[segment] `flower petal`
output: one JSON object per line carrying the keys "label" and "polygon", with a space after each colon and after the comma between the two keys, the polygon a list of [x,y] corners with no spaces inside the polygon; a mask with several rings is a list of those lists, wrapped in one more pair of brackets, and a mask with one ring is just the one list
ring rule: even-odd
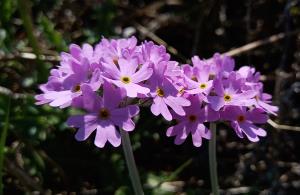
{"label": "flower petal", "polygon": [[202,109],[204,113],[203,114],[205,119],[201,122],[208,122],[215,121],[219,120],[220,116],[219,112],[218,112],[214,110],[208,106],[206,106]]}
{"label": "flower petal", "polygon": [[197,127],[197,130],[200,130],[200,133],[202,137],[207,139],[211,139],[211,131],[207,128],[206,127],[204,124],[199,123]]}
{"label": "flower petal", "polygon": [[258,102],[257,102],[259,107],[260,107],[266,111],[276,116],[278,115],[275,113],[279,111],[277,110],[279,110],[277,106],[273,106],[266,103],[260,100],[258,100]]}
{"label": "flower petal", "polygon": [[102,64],[102,72],[104,72],[104,75],[109,78],[115,79],[119,79],[121,75],[120,71],[119,70],[116,66],[115,64],[109,64],[104,62],[100,63]]}
{"label": "flower petal", "polygon": [[104,106],[107,108],[114,108],[118,107],[122,99],[122,98],[120,90],[115,87],[111,84],[107,82],[104,82],[103,89],[103,98]]}
{"label": "flower petal", "polygon": [[146,80],[151,77],[152,73],[153,75],[153,71],[152,69],[147,67],[144,65],[142,65],[142,68],[140,70],[133,74],[131,78],[132,78],[132,82],[136,83],[140,83],[142,81]]}
{"label": "flower petal", "polygon": [[99,125],[98,124],[95,138],[94,143],[97,147],[102,148],[104,147],[106,142],[107,142],[107,136],[105,130],[106,129],[101,126]]}
{"label": "flower petal", "polygon": [[159,104],[161,113],[164,118],[169,121],[173,120],[172,119],[172,116],[166,104],[163,100],[164,99],[161,99],[161,103]]}
{"label": "flower petal", "polygon": [[98,123],[97,130],[95,138],[94,143],[97,147],[103,148],[107,140],[108,141],[115,147],[118,147],[121,143],[121,138],[119,133],[116,129],[114,125],[109,121],[100,121],[102,122]]}
{"label": "flower petal", "polygon": [[170,97],[164,98],[165,103],[173,109],[178,115],[183,116],[185,115],[185,112],[181,106],[177,103],[175,98],[171,96]]}
{"label": "flower petal", "polygon": [[138,66],[138,63],[136,59],[124,59],[122,58],[118,60],[118,62],[120,69],[121,75],[126,76],[130,76],[134,74]]}
{"label": "flower petal", "polygon": [[268,115],[261,109],[257,108],[255,108],[251,110],[246,113],[246,117],[248,121],[249,120],[254,123],[257,123],[262,124],[266,123],[268,119]]}
{"label": "flower petal", "polygon": [[134,122],[130,119],[132,117],[138,114],[139,110],[138,106],[132,105],[122,108],[116,109],[111,111],[111,120],[112,120],[114,124],[127,131],[131,131],[134,130],[135,126]]}
{"label": "flower petal", "polygon": [[180,145],[186,140],[180,137],[181,136],[176,136],[174,142],[176,145]]}
{"label": "flower petal", "polygon": [[111,125],[107,126],[105,128],[107,140],[115,147],[116,147],[120,146],[121,142],[121,137],[119,133],[116,129],[115,126]]}
{"label": "flower petal", "polygon": [[153,99],[153,103],[151,107],[151,111],[154,115],[158,116],[159,114],[163,114],[162,115],[166,120],[170,121],[172,120],[172,116],[165,102],[164,103],[164,99],[160,97],[156,97]]}
{"label": "flower petal", "polygon": [[224,94],[224,89],[222,83],[223,82],[219,79],[215,79],[213,83],[214,89],[214,90],[218,96],[223,96]]}
{"label": "flower petal", "polygon": [[193,145],[196,147],[200,147],[202,144],[202,138],[201,134],[200,130],[201,131],[200,129],[196,129],[193,133],[192,131],[192,137]]}
{"label": "flower petal", "polygon": [[259,136],[264,137],[267,135],[266,131],[263,129],[254,125],[254,124],[249,123],[249,126],[253,132]]}
{"label": "flower petal", "polygon": [[78,115],[69,117],[68,121],[67,119],[67,124],[70,126],[76,127],[80,127],[79,128],[75,136],[76,140],[81,141],[86,140],[97,127],[97,116],[91,114],[89,115]]}
{"label": "flower petal", "polygon": [[216,111],[218,111],[223,107],[225,103],[223,98],[218,96],[208,96],[208,98],[207,98],[209,103],[210,103],[211,108]]}
{"label": "flower petal", "polygon": [[253,130],[251,127],[250,129],[251,125],[251,124],[247,122],[242,122],[244,123],[239,123],[241,129],[245,134],[250,141],[255,142],[259,141],[259,137],[257,135]]}
{"label": "flower petal", "polygon": [[236,121],[238,116],[243,115],[245,114],[241,108],[237,106],[225,106],[223,110],[220,113],[222,119],[232,121]]}
{"label": "flower petal", "polygon": [[235,131],[238,136],[238,137],[243,138],[244,137],[241,129],[238,122],[234,121],[233,122],[232,120],[231,125]]}
{"label": "flower petal", "polygon": [[155,97],[153,101],[154,101],[150,108],[151,112],[156,116],[158,116],[160,113],[160,108],[157,102],[159,101],[155,99],[161,98],[159,97]]}

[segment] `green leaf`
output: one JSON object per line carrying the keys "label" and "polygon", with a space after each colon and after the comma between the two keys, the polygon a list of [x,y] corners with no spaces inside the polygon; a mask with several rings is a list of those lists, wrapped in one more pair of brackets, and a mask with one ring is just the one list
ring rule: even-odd
{"label": "green leaf", "polygon": [[13,13],[16,11],[16,1],[14,0],[1,0],[0,3],[0,14],[1,22],[9,22]]}
{"label": "green leaf", "polygon": [[46,16],[42,14],[40,17],[40,23],[42,27],[43,31],[51,44],[55,46],[58,50],[63,51],[67,50],[67,46],[65,41],[64,40],[62,36],[59,32],[55,30],[55,27],[51,20],[49,20]]}
{"label": "green leaf", "polygon": [[129,188],[126,186],[122,186],[120,187],[115,191],[114,195],[125,195],[129,194]]}

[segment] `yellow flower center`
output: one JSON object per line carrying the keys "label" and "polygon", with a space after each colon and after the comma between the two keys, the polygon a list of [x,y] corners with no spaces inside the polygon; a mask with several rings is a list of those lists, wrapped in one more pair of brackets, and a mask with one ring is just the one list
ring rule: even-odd
{"label": "yellow flower center", "polygon": [[190,115],[188,118],[190,122],[195,122],[197,118],[195,115]]}
{"label": "yellow flower center", "polygon": [[179,94],[183,94],[185,90],[183,86],[178,92]]}
{"label": "yellow flower center", "polygon": [[163,97],[164,96],[164,92],[161,88],[157,88],[156,92],[158,96]]}
{"label": "yellow flower center", "polygon": [[104,119],[105,120],[109,118],[110,114],[108,110],[104,108],[102,108],[101,110],[100,108],[99,114],[100,115],[98,115],[100,119]]}
{"label": "yellow flower center", "polygon": [[237,121],[240,122],[246,121],[245,120],[245,116],[241,115],[237,117]]}
{"label": "yellow flower center", "polygon": [[127,84],[131,82],[131,79],[129,77],[125,76],[121,78],[121,81],[125,84]]}
{"label": "yellow flower center", "polygon": [[224,96],[224,100],[227,102],[231,101],[231,99],[232,99],[230,95],[226,94]]}
{"label": "yellow flower center", "polygon": [[202,83],[202,85],[201,83],[199,87],[202,89],[205,89],[207,87],[205,83]]}
{"label": "yellow flower center", "polygon": [[73,91],[75,92],[79,92],[81,89],[80,85],[76,85],[75,87],[74,85]]}

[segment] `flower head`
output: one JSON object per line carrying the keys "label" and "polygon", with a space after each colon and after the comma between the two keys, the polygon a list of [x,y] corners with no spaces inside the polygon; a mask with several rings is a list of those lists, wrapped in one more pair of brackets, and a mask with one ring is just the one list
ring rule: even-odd
{"label": "flower head", "polygon": [[168,122],[175,118],[178,123],[167,130],[167,136],[175,136],[175,144],[182,144],[191,133],[194,146],[199,147],[202,143],[202,138],[210,139],[210,132],[203,123],[221,120],[229,121],[239,137],[247,136],[250,141],[258,141],[259,137],[267,135],[265,131],[253,124],[260,123],[265,123],[267,119],[266,113],[276,114],[279,108],[271,105],[271,96],[263,92],[263,83],[259,81],[260,73],[250,66],[244,66],[234,72],[235,61],[231,58],[217,53],[210,59],[201,59],[197,56],[192,57],[192,66],[187,64],[180,66],[178,62],[172,61],[164,46],[145,41],[138,46],[136,37],[125,39],[113,39],[109,40],[104,38],[93,48],[90,44],[85,44],[81,47],[71,43],[68,53],[62,51],[60,65],[51,70],[47,83],[40,85],[42,93],[35,96],[36,104],[47,104],[51,106],[63,108],[70,106],[85,110],[85,114],[72,116],[67,120],[68,125],[78,128],[75,138],[80,141],[85,140],[96,130],[96,135],[94,143],[99,147],[103,147],[108,140],[113,146],[119,146],[121,142],[119,130],[131,131],[136,127],[131,118],[139,114],[139,107],[135,105],[127,105],[140,99],[146,99],[150,104],[151,111],[155,116],[162,115]]}

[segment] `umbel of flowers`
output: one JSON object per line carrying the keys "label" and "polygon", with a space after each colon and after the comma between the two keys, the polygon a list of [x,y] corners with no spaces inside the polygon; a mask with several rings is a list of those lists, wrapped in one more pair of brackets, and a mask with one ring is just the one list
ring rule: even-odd
{"label": "umbel of flowers", "polygon": [[266,136],[266,131],[255,124],[267,123],[268,113],[276,114],[277,107],[270,105],[272,96],[263,92],[263,85],[259,80],[260,74],[253,68],[246,65],[234,71],[235,63],[232,58],[218,54],[209,59],[201,59],[197,56],[192,57],[192,65],[186,64],[180,65],[177,61],[172,61],[164,46],[145,41],[138,46],[135,36],[128,39],[115,39],[109,40],[104,38],[94,47],[86,43],[81,47],[74,44],[70,45],[68,53],[62,52],[60,65],[50,71],[48,82],[40,86],[42,93],[35,96],[38,104],[49,104],[50,106],[62,108],[71,107],[82,109],[86,112],[81,115],[70,116],[66,123],[70,126],[78,128],[75,138],[80,141],[86,140],[95,130],[94,144],[101,149],[108,142],[117,148],[121,143],[120,131],[131,131],[135,130],[135,122],[131,119],[139,114],[139,102],[151,102],[150,111],[156,116],[160,115],[168,121],[175,119],[177,124],[166,129],[166,136],[175,137],[175,144],[182,144],[190,134],[194,145],[199,148],[202,144],[202,138],[211,139],[211,132],[204,123],[222,121],[229,122],[233,129],[240,138],[246,138],[253,142],[259,141],[260,137]]}

